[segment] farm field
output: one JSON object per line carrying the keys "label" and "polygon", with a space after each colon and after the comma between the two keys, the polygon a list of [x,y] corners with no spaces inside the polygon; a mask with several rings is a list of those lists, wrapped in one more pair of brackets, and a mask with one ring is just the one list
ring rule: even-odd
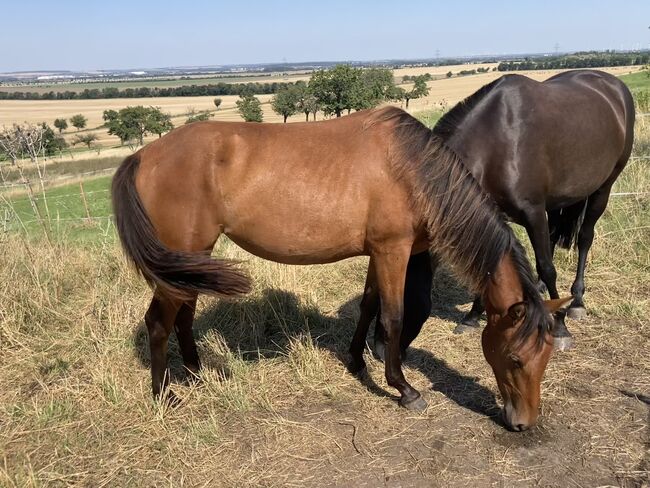
{"label": "farm field", "polygon": [[10,84],[0,85],[0,91],[11,92],[21,91],[26,92],[46,93],[52,91],[56,93],[68,91],[82,91],[86,89],[101,89],[107,87],[112,87],[120,89],[147,87],[154,87],[165,88],[192,85],[203,85],[223,83],[243,83],[252,82],[267,83],[287,81],[292,81],[304,78],[304,72],[297,71],[289,74],[277,73],[242,75],[229,75],[223,74],[212,76],[190,76],[121,81],[103,81],[64,83],[43,83],[23,85],[16,85]]}
{"label": "farm field", "polygon": [[[455,335],[451,332],[472,299],[444,270],[436,276],[431,315],[406,362],[405,375],[422,392],[430,407],[421,415],[397,407],[395,393],[385,382],[382,365],[367,353],[368,373],[360,380],[346,372],[347,349],[354,330],[368,259],[358,258],[323,266],[284,266],[252,257],[223,238],[214,252],[219,256],[243,260],[254,278],[255,290],[242,300],[199,299],[195,332],[204,366],[200,381],[186,385],[181,374],[181,360],[174,337],[171,342],[172,387],[183,403],[169,410],[151,402],[147,337],[142,320],[151,291],[123,261],[109,217],[108,176],[83,181],[84,202],[79,182],[46,190],[46,197],[38,196],[42,214],[48,201],[51,247],[24,194],[0,198],[0,214],[4,224],[0,249],[0,466],[0,486],[392,486],[643,486],[650,481],[650,300],[650,121],[639,117],[634,156],[616,184],[608,209],[598,224],[587,273],[588,319],[568,322],[577,342],[576,350],[552,357],[542,388],[541,424],[529,432],[511,433],[500,424],[498,391],[492,372],[482,356],[479,334]],[[561,291],[569,290],[577,260],[573,252],[559,251],[556,261]],[[440,93],[470,94],[473,78],[491,81],[491,74],[456,79]],[[419,106],[434,123],[436,103]]]}
{"label": "farm field", "polygon": [[[100,127],[103,123],[102,115],[104,110],[111,109],[117,110],[129,106],[139,105],[160,107],[163,111],[171,114],[174,126],[183,125],[190,109],[214,111],[213,97],[160,97],[154,98],[42,101],[14,100],[0,100],[0,126],[24,122],[35,123],[46,122],[51,125],[56,118],[67,118],[80,112],[88,118],[87,128],[83,132],[94,132],[98,137],[98,144],[108,149],[119,145],[119,140]],[[435,110],[451,106],[464,98],[485,84],[503,75],[500,71],[468,76],[440,79],[429,82],[430,92],[428,96],[410,101],[409,111],[413,113]],[[449,71],[457,72],[463,69],[475,69],[479,67],[496,67],[490,63],[465,65],[422,68],[408,68],[395,70],[395,77],[428,73],[436,76],[443,75]],[[222,105],[211,120],[242,121],[234,106],[238,96],[222,96]],[[281,122],[282,118],[273,112],[270,105],[271,95],[259,95],[262,105],[265,122]],[[543,80],[559,72],[559,70],[518,72],[537,80]],[[637,71],[638,67],[619,67],[603,69],[618,75]],[[129,148],[118,148],[101,152],[108,157],[129,154]],[[68,141],[73,140],[77,132],[73,127],[64,132]],[[298,114],[289,118],[290,122],[304,121],[304,115]],[[307,80],[310,75],[299,75],[291,81],[302,78]],[[152,141],[155,136],[150,136],[146,141]],[[322,113],[318,113],[318,119],[322,118]],[[97,155],[92,151],[92,157]]]}
{"label": "farm field", "polygon": [[[305,71],[292,71],[284,73],[277,72],[265,74],[237,75],[227,75],[221,74],[213,76],[197,77],[193,76],[184,78],[139,80],[111,82],[65,83],[42,83],[31,85],[0,85],[0,91],[28,91],[40,93],[52,91],[56,92],[71,91],[82,91],[86,89],[113,87],[121,89],[128,88],[151,87],[174,87],[186,85],[198,85],[222,83],[236,83],[257,82],[262,83],[285,82],[294,82],[300,80],[308,80],[311,72]],[[497,63],[475,63],[469,64],[429,67],[415,67],[399,68],[394,70],[395,76],[400,78],[406,75],[415,75],[429,73],[434,76],[444,76],[448,71],[456,72],[466,69],[489,68],[496,68]]]}

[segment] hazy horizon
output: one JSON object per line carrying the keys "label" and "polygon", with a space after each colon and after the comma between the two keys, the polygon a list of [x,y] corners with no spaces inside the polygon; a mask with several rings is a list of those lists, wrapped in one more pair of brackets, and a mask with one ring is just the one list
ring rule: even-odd
{"label": "hazy horizon", "polygon": [[27,0],[3,7],[4,22],[0,37],[3,46],[19,46],[5,51],[0,62],[0,72],[20,71],[149,69],[166,67],[340,61],[367,61],[397,59],[424,59],[512,54],[562,52],[614,49],[629,50],[650,48],[650,1],[629,0],[624,8],[612,2],[579,0],[571,3],[552,0],[543,3],[505,2],[490,5],[474,0],[439,6],[420,0],[413,0],[406,9],[385,1],[348,3],[338,0],[316,4],[296,5],[286,0],[271,2],[250,2],[245,5],[224,4],[202,1],[185,4],[167,1],[128,2],[117,0],[111,4],[90,4],[76,0],[55,3]]}

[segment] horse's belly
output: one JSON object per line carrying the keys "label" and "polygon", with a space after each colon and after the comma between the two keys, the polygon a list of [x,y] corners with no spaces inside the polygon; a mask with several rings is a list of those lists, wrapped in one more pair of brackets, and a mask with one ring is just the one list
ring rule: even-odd
{"label": "horse's belly", "polygon": [[254,231],[250,232],[232,231],[226,229],[225,233],[232,241],[245,250],[259,257],[281,263],[302,265],[328,263],[364,254],[364,235],[360,232],[343,232],[338,235],[332,236],[325,231],[320,234],[313,234],[307,233],[297,234],[285,233],[279,228],[277,232],[267,233]]}

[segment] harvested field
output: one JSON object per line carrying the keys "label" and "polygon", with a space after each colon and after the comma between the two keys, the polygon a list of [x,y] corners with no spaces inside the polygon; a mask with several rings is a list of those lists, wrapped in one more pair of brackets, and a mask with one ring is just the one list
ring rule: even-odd
{"label": "harvested field", "polygon": [[[118,110],[125,107],[139,105],[160,107],[163,111],[171,114],[174,127],[184,124],[190,109],[214,111],[213,97],[159,97],[153,98],[41,101],[15,100],[0,100],[0,126],[26,122],[33,123],[46,122],[51,125],[56,118],[68,118],[80,112],[88,118],[87,131],[94,132],[98,137],[98,144],[110,147],[120,144],[118,138],[108,135],[105,129],[99,127],[103,124],[102,113],[106,110],[111,109]],[[412,100],[408,110],[413,113],[450,107],[472,93],[485,84],[503,75],[502,71],[481,74],[440,79],[429,82],[430,94],[424,98]],[[475,69],[479,67],[492,67],[497,66],[492,64],[473,64],[438,67],[397,69],[394,74],[398,79],[405,75],[430,73],[440,77],[449,71],[456,73],[462,69]],[[242,121],[234,106],[238,96],[222,96],[222,105],[211,120]],[[282,118],[273,112],[269,102],[273,95],[258,95],[263,105],[264,122],[281,122]],[[559,70],[518,72],[534,79],[543,80],[561,71]],[[617,75],[638,71],[638,67],[603,68]],[[72,141],[77,133],[73,127],[64,132],[67,141]],[[289,118],[290,123],[304,121],[304,114],[298,114]],[[107,154],[111,156],[128,154],[128,149],[122,148]],[[290,80],[308,79],[310,75],[302,74]],[[158,136],[150,136],[145,140],[150,141]],[[321,119],[323,115],[319,113],[317,118]]]}

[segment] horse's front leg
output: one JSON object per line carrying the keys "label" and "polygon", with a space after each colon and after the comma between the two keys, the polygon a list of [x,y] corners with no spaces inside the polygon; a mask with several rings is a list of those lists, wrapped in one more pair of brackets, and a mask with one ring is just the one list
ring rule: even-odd
{"label": "horse's front leg", "polygon": [[[543,206],[537,206],[531,208],[524,212],[526,221],[525,226],[535,253],[537,272],[542,281],[546,284],[551,299],[555,299],[559,298],[556,285],[557,273],[553,263],[553,256],[546,212]],[[558,311],[555,315],[555,323],[552,333],[556,350],[564,351],[574,347],[574,342],[572,337],[565,324],[566,311]]]}
{"label": "horse's front leg", "polygon": [[403,321],[403,302],[406,271],[412,243],[408,242],[387,247],[373,254],[379,291],[381,311],[381,323],[386,335],[385,373],[388,384],[398,390],[401,395],[399,402],[404,407],[412,410],[421,411],[427,407],[425,400],[421,397],[420,393],[407,382],[403,374],[401,366],[400,343]]}

